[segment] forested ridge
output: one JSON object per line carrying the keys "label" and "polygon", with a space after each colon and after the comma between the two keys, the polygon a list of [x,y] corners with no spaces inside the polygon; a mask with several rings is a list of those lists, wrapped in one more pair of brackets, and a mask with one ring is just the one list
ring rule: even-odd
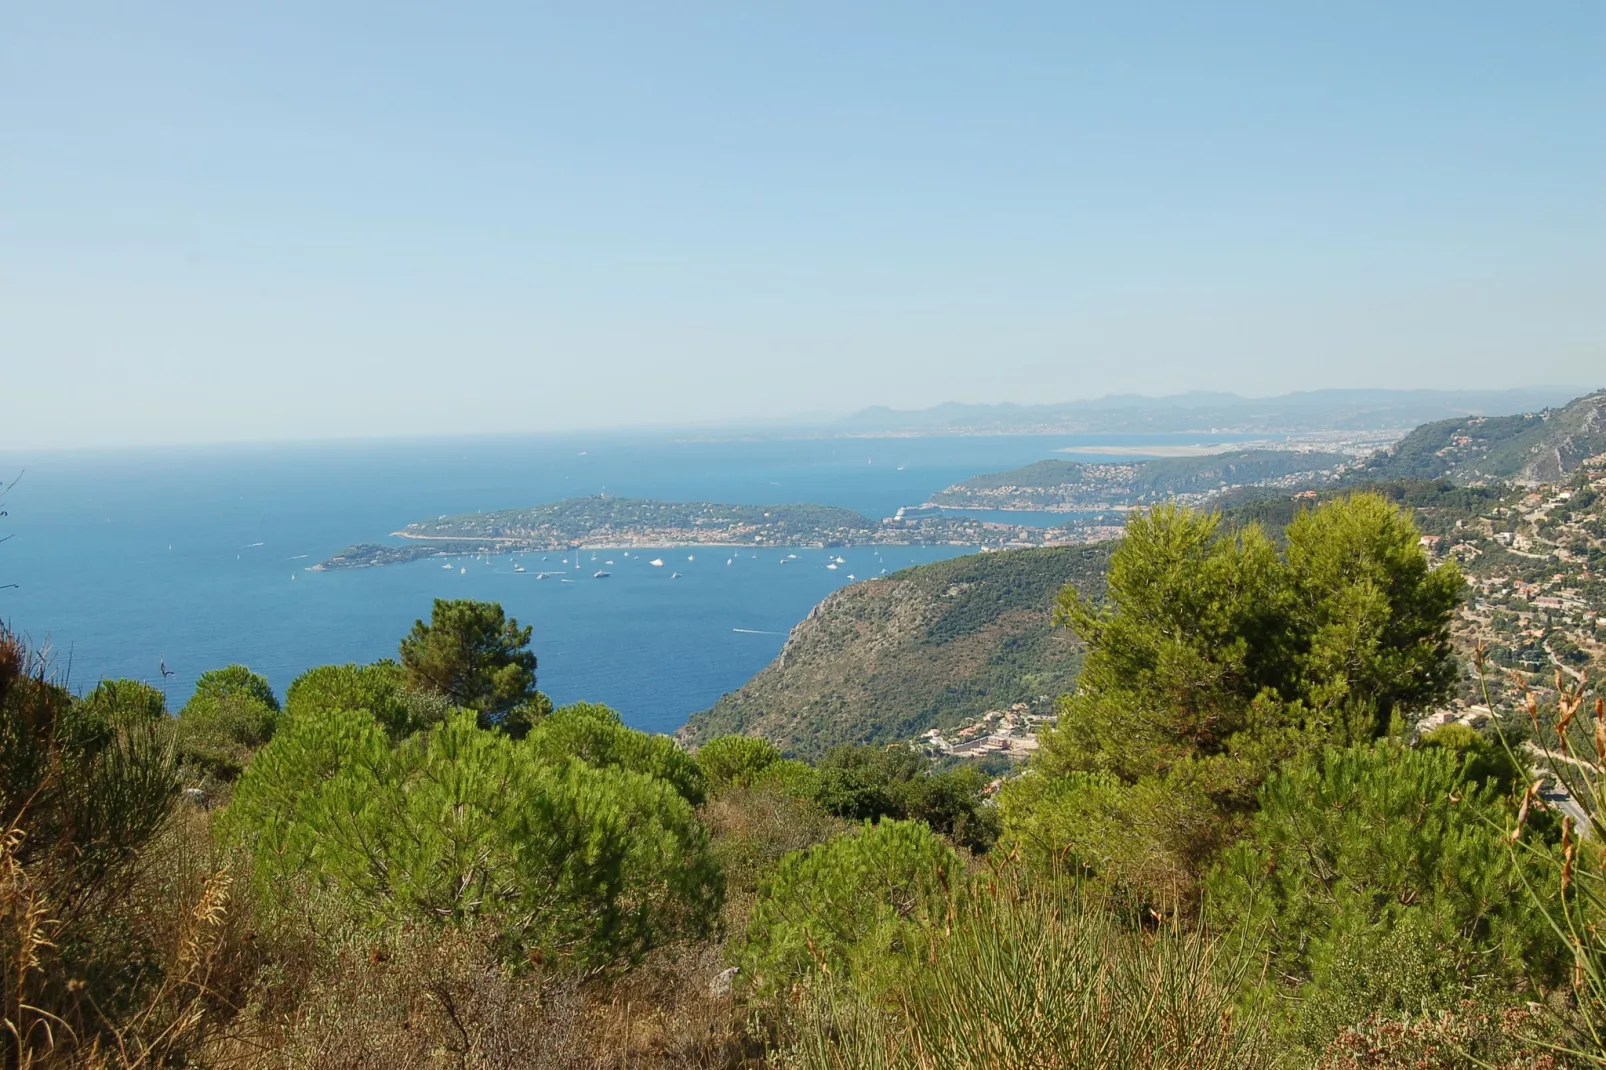
{"label": "forested ridge", "polygon": [[1606,452],[1606,391],[1599,391],[1576,398],[1565,405],[1516,415],[1456,417],[1419,426],[1392,448],[1380,452],[1353,473],[1352,480],[1365,481],[1404,478],[1431,479],[1445,478],[1463,484],[1507,480],[1525,483],[1553,482],[1573,473],[1586,460]]}

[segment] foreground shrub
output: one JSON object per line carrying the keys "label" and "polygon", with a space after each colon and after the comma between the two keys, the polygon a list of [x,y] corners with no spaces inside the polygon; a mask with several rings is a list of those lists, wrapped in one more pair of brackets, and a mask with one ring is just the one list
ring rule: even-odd
{"label": "foreground shrub", "polygon": [[1188,764],[1163,780],[1144,780],[1130,786],[1108,773],[1073,771],[1047,776],[1033,770],[1004,784],[998,807],[1005,832],[997,851],[1020,856],[1037,874],[1077,879],[1086,894],[1127,913],[1138,904],[1169,914],[1191,899],[1192,875],[1224,842],[1228,829],[1218,820],[1215,802]]}
{"label": "foreground shrub", "polygon": [[1218,850],[1237,836],[1264,780],[1279,763],[1313,748],[1375,738],[1452,693],[1458,670],[1449,646],[1450,621],[1464,584],[1453,563],[1432,568],[1409,517],[1380,496],[1359,493],[1301,513],[1289,526],[1283,554],[1259,526],[1223,531],[1219,516],[1165,505],[1132,519],[1109,561],[1107,600],[1095,605],[1069,585],[1060,596],[1056,616],[1089,646],[1075,692],[1060,701],[1058,727],[1045,735],[1034,765],[1041,776],[1098,775],[1112,811],[1132,818],[1080,828],[1080,840],[1045,846],[1046,858],[1069,848],[1087,865],[1105,859],[1122,862],[1115,883],[1154,879],[1144,897],[1161,909],[1187,905]]}
{"label": "foreground shrub", "polygon": [[[1589,693],[1586,681],[1567,681],[1558,670],[1555,677],[1555,702],[1542,706],[1525,681],[1518,683],[1543,764],[1583,812],[1585,827],[1577,827],[1571,815],[1560,815],[1561,837],[1559,849],[1551,849],[1526,835],[1509,840],[1509,848],[1522,871],[1536,873],[1526,887],[1529,905],[1537,917],[1559,934],[1569,963],[1568,991],[1577,1012],[1570,1017],[1571,1037],[1547,1043],[1547,1049],[1579,1066],[1606,1067],[1606,846],[1606,697]],[[1542,815],[1537,782],[1525,792],[1518,814],[1519,826]],[[1484,669],[1484,651],[1479,647],[1473,661],[1481,675]],[[1485,703],[1489,702],[1488,681],[1483,680]]]}
{"label": "foreground shrub", "polygon": [[895,997],[877,1002],[844,987],[821,986],[787,1022],[791,1065],[804,1070],[902,1070],[939,1066],[956,1070],[1034,1070],[1052,1068],[1215,1070],[1260,1068],[1270,1062],[1264,1026],[1233,1007],[1244,964],[1201,935],[1167,926],[1152,934],[1123,928],[1109,915],[1056,890],[1029,890],[1010,880],[981,883],[957,902],[952,919],[931,934],[919,966]]}
{"label": "foreground shrub", "polygon": [[257,750],[271,739],[279,723],[280,707],[266,680],[242,665],[232,665],[223,669],[208,671],[197,680],[195,692],[180,712],[175,728],[175,739],[184,762],[223,781],[237,778]]}
{"label": "foreground shrub", "polygon": [[418,927],[341,944],[298,989],[293,1006],[271,1009],[253,1007],[211,1051],[212,1065],[330,1070],[617,1070],[651,1067],[678,1070],[756,1065],[742,1058],[757,1055],[743,1034],[741,1015],[729,996],[709,995],[708,980],[720,967],[695,949],[687,956],[659,953],[625,977],[587,981],[539,967],[510,968],[495,951],[464,929]]}
{"label": "foreground shrub", "polygon": [[1490,998],[1498,990],[1521,992],[1526,978],[1554,982],[1563,975],[1562,948],[1542,916],[1531,908],[1522,870],[1506,849],[1507,812],[1490,783],[1469,779],[1469,763],[1447,748],[1412,749],[1383,743],[1331,751],[1292,765],[1267,781],[1249,839],[1225,854],[1208,882],[1214,915],[1249,937],[1263,940],[1271,976],[1298,995],[1295,1028],[1302,1041],[1320,1046],[1343,1026],[1375,1013],[1400,1017],[1454,1007],[1467,997]]}
{"label": "foreground shrub", "polygon": [[429,624],[417,619],[411,632],[400,642],[399,655],[406,683],[410,688],[442,695],[454,706],[476,710],[484,726],[506,726],[516,735],[523,735],[531,720],[524,708],[542,701],[536,689],[537,656],[528,647],[533,629],[507,617],[500,604],[463,599],[455,600],[435,599]]}
{"label": "foreground shrub", "polygon": [[94,1050],[117,1050],[143,1065],[178,1064],[207,1019],[206,998],[219,918],[227,899],[227,878],[196,865],[155,865],[151,847],[169,832],[179,785],[176,761],[163,724],[150,717],[151,696],[135,687],[102,686],[83,704],[49,680],[46,667],[14,636],[0,629],[0,1065],[21,1067],[74,1062]]}
{"label": "foreground shrub", "polygon": [[724,875],[726,888],[725,927],[738,934],[744,932],[758,893],[784,857],[840,836],[852,827],[823,811],[811,799],[793,794],[776,785],[763,783],[751,788],[732,787],[715,796],[704,809],[701,817],[712,833],[711,848]]}
{"label": "foreground shrub", "polygon": [[394,738],[399,739],[437,723],[445,717],[450,706],[431,695],[408,689],[401,665],[393,661],[382,661],[367,665],[349,664],[320,666],[303,673],[287,689],[284,714],[287,719],[322,716],[341,710],[362,710],[368,712]]}
{"label": "foreground shrub", "polygon": [[717,793],[731,787],[751,787],[760,774],[781,759],[781,753],[773,744],[761,738],[739,735],[725,735],[710,740],[697,750],[696,758],[705,775],[711,792]]}
{"label": "foreground shrub", "polygon": [[245,665],[233,664],[223,668],[204,672],[197,678],[193,696],[204,699],[214,699],[237,696],[252,699],[277,714],[280,710],[280,705],[266,678],[253,672]]}
{"label": "foreground shrub", "polygon": [[774,994],[812,977],[850,978],[874,985],[894,984],[906,969],[926,927],[945,914],[951,894],[963,876],[959,856],[922,823],[888,820],[784,857],[764,885],[735,958],[750,986],[760,994]]}
{"label": "foreground shrub", "polygon": [[1313,1070],[1462,1070],[1471,1066],[1491,1070],[1560,1070],[1581,1064],[1555,1055],[1554,1048],[1567,1042],[1569,1031],[1548,1009],[1538,1006],[1499,1007],[1464,999],[1456,1007],[1404,1021],[1373,1013],[1360,1023],[1342,1029],[1313,1066]]}
{"label": "foreground shrub", "polygon": [[997,817],[991,808],[984,805],[985,776],[967,764],[942,772],[934,772],[925,758],[906,745],[896,744],[887,746],[847,745],[831,748],[820,762],[814,796],[824,810],[850,820],[877,820],[884,817],[920,821],[973,851],[985,851],[997,837]]}
{"label": "foreground shrub", "polygon": [[560,708],[536,723],[526,742],[548,762],[559,764],[575,758],[595,767],[613,767],[650,776],[670,784],[689,804],[700,805],[706,796],[706,780],[697,762],[666,736],[648,734],[624,726],[617,711],[596,703],[578,703]]}
{"label": "foreground shrub", "polygon": [[814,766],[798,759],[782,759],[765,767],[754,776],[752,786],[771,789],[814,802],[818,796],[820,784],[820,773]]}
{"label": "foreground shrub", "polygon": [[1491,784],[1499,796],[1506,797],[1527,785],[1526,769],[1521,766],[1512,752],[1497,739],[1491,740],[1470,727],[1459,723],[1448,723],[1425,733],[1420,740],[1420,746],[1426,749],[1437,748],[1448,750],[1465,764],[1465,774],[1468,779]]}
{"label": "foreground shrub", "polygon": [[366,712],[345,712],[290,723],[258,757],[240,783],[228,812],[228,824],[253,853],[259,890],[283,906],[294,906],[305,887],[331,894],[357,919],[391,923],[435,921],[488,929],[508,959],[559,960],[585,969],[632,963],[659,943],[707,932],[716,918],[722,889],[703,826],[670,783],[621,768],[597,768],[579,760],[556,764],[543,759],[540,749],[478,726],[475,711],[462,711],[434,730],[396,745]]}
{"label": "foreground shrub", "polygon": [[141,681],[126,679],[115,679],[101,681],[81,702],[81,714],[109,727],[163,722],[167,713],[165,696],[161,691]]}

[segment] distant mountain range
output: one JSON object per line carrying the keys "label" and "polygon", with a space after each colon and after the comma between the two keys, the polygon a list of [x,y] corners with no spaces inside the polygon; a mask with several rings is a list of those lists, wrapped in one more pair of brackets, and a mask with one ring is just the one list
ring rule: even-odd
{"label": "distant mountain range", "polygon": [[1583,460],[1606,453],[1606,389],[1574,399],[1560,407],[1503,416],[1473,416],[1440,420],[1418,427],[1393,447],[1375,454],[1350,474],[1351,480],[1445,479],[1464,485],[1503,481],[1531,484],[1555,481],[1576,470]]}
{"label": "distant mountain range", "polygon": [[1564,404],[1580,392],[1568,387],[1533,387],[1505,390],[1417,390],[1339,389],[1308,391],[1263,398],[1246,398],[1231,393],[1193,392],[1169,396],[1111,395],[1097,399],[1049,404],[975,404],[947,403],[923,410],[897,410],[882,406],[868,408],[824,426],[835,433],[854,434],[1204,432],[1295,432],[1321,430],[1364,430],[1406,428],[1456,417],[1533,411]]}

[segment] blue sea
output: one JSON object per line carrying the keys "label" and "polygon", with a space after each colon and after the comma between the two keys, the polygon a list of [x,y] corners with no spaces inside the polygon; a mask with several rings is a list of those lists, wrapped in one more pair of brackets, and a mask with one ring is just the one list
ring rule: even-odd
{"label": "blue sea", "polygon": [[[407,522],[447,514],[517,507],[593,493],[685,500],[838,504],[880,518],[969,476],[1069,454],[1056,451],[1092,443],[1138,445],[1195,441],[1197,436],[991,436],[721,441],[635,435],[369,441],[102,452],[0,454],[0,480],[22,475],[4,501],[0,548],[0,620],[49,648],[68,685],[84,690],[102,678],[133,677],[162,686],[161,663],[174,673],[165,683],[171,707],[182,705],[203,670],[239,661],[264,674],[279,692],[311,665],[394,657],[399,639],[438,597],[495,600],[533,629],[540,687],[560,703],[583,699],[608,703],[639,729],[669,731],[751,677],[777,654],[788,630],[830,591],[858,579],[971,551],[954,547],[735,552],[721,548],[587,553],[576,572],[563,553],[526,555],[521,575],[510,558],[435,560],[353,571],[311,572],[308,567],[355,542],[382,541]],[[1062,524],[1062,515],[1008,514],[1017,523]],[[539,570],[566,572],[536,580]]]}

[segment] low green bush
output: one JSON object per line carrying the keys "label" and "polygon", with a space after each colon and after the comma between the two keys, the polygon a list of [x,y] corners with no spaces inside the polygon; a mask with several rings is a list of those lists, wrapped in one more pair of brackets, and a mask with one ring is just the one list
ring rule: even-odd
{"label": "low green bush", "polygon": [[915,952],[930,924],[943,917],[964,873],[960,857],[923,823],[888,819],[783,858],[761,890],[745,935],[734,956],[748,984],[761,996],[782,993],[795,983],[818,977],[851,978],[869,985],[893,985],[913,963]]}
{"label": "low green bush", "polygon": [[614,767],[650,776],[670,784],[690,805],[700,805],[706,797],[706,779],[697,761],[681,749],[667,736],[649,734],[625,727],[616,711],[596,703],[578,703],[560,708],[537,722],[529,733],[525,743],[551,763],[561,763],[577,758],[597,768]]}
{"label": "low green bush", "polygon": [[[1517,999],[1529,980],[1553,984],[1564,976],[1563,947],[1528,897],[1538,871],[1509,852],[1505,833],[1511,816],[1490,783],[1469,778],[1470,761],[1440,747],[1414,749],[1381,741],[1311,756],[1274,774],[1264,786],[1248,839],[1225,853],[1206,882],[1211,917],[1261,947],[1268,961],[1268,996],[1277,991],[1292,995],[1290,1027],[1301,1042],[1319,1048],[1345,1026],[1374,1013],[1401,1016],[1452,1008],[1465,998],[1485,1000],[1501,989]],[[1532,850],[1547,855],[1553,848],[1535,843]]]}
{"label": "low green bush", "polygon": [[174,730],[180,755],[186,763],[220,780],[237,779],[257,749],[267,743],[277,729],[281,715],[279,704],[265,679],[241,665],[206,672],[198,679],[195,692],[180,712]]}
{"label": "low green bush", "polygon": [[227,828],[252,853],[257,887],[264,896],[292,909],[307,888],[333,896],[354,918],[371,923],[449,922],[486,931],[511,962],[537,958],[589,969],[630,964],[663,942],[707,933],[717,918],[723,883],[708,848],[708,834],[672,783],[643,773],[579,761],[553,762],[537,747],[479,727],[474,711],[460,711],[440,726],[396,745],[364,711],[338,711],[319,718],[294,719],[256,758],[239,784],[227,814]]}
{"label": "low green bush", "polygon": [[696,758],[707,779],[710,791],[716,793],[730,787],[750,787],[761,774],[782,759],[781,753],[773,744],[761,738],[738,735],[726,735],[709,740],[697,750]]}

